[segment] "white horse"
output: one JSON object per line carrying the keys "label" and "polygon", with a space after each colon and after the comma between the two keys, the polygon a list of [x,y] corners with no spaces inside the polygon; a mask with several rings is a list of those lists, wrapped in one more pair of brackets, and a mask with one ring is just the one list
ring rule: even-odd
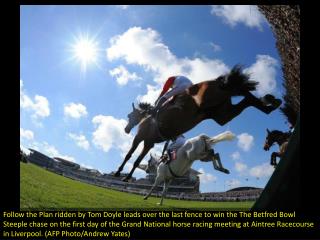
{"label": "white horse", "polygon": [[[147,195],[144,197],[144,201],[149,197],[156,186],[163,182],[164,182],[162,196],[159,205],[162,205],[163,201],[170,183],[173,178],[183,176],[190,169],[192,165],[195,160],[200,160],[207,161],[208,153],[213,145],[221,141],[232,140],[235,138],[235,135],[229,131],[225,132],[211,138],[203,134],[193,138],[187,140],[183,146],[177,151],[177,155],[176,159],[172,161],[168,164],[161,162],[157,168],[157,175],[154,184]],[[215,169],[219,170],[225,173],[230,173],[227,169],[223,168],[218,153],[216,158],[212,159]]]}

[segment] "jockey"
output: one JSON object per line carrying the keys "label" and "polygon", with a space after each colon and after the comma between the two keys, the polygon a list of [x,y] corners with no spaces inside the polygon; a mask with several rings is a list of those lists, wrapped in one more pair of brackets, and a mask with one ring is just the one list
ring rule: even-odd
{"label": "jockey", "polygon": [[167,153],[169,158],[168,164],[171,161],[176,159],[176,155],[179,148],[183,146],[186,141],[186,139],[183,134],[181,134],[172,141],[172,142],[168,147],[168,144],[170,140],[166,142],[166,143],[163,150],[162,155],[164,155],[164,153],[167,149]]}
{"label": "jockey", "polygon": [[[163,104],[165,102],[171,97],[181,93],[186,89],[192,85],[193,85],[192,81],[186,77],[182,76],[172,76],[167,79],[163,87],[162,91],[156,101],[154,109],[152,110],[152,114],[155,114]],[[169,92],[167,91],[171,88],[173,88]]]}
{"label": "jockey", "polygon": [[173,141],[169,146],[167,151],[169,156],[169,161],[175,160],[176,158],[177,150],[178,152],[179,148],[183,146],[186,141],[186,139],[182,133],[181,135],[180,135],[175,139]]}

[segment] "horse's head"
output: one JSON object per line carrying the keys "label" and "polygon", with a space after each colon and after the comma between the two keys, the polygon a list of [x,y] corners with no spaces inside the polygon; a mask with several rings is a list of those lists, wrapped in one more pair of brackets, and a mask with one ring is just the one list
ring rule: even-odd
{"label": "horse's head", "polygon": [[270,131],[269,129],[265,129],[267,130],[267,134],[264,145],[264,150],[267,151],[271,148],[270,147],[282,137],[284,133],[280,131],[276,130]]}
{"label": "horse's head", "polygon": [[126,133],[130,133],[131,129],[140,123],[141,120],[147,116],[152,108],[152,106],[148,103],[139,103],[138,107],[137,109],[134,105],[134,103],[132,103],[133,110],[132,112],[128,114],[128,121],[129,119],[127,126],[125,127],[125,131]]}
{"label": "horse's head", "polygon": [[134,103],[132,103],[132,105],[133,109],[131,113],[129,113],[127,117],[128,117],[128,123],[126,127],[125,126],[125,131],[128,135],[132,129],[134,127],[141,121],[144,115],[141,109],[135,108]]}
{"label": "horse's head", "polygon": [[150,155],[150,159],[148,160],[148,164],[146,169],[146,173],[148,173],[155,172],[157,167],[159,164],[159,163],[155,157],[151,154]]}

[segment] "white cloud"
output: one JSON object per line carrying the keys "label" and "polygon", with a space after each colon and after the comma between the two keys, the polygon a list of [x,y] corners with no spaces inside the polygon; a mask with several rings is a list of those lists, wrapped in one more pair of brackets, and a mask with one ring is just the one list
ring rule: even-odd
{"label": "white cloud", "polygon": [[249,133],[243,133],[237,136],[238,140],[238,147],[239,147],[244,151],[249,151],[252,147],[254,144],[254,138],[253,136],[248,134]]}
{"label": "white cloud", "polygon": [[209,173],[206,173],[203,168],[199,168],[201,169],[198,169],[198,172],[202,173],[199,175],[200,179],[201,182],[203,183],[207,183],[212,182],[217,180],[217,177]]}
{"label": "white cloud", "polygon": [[81,134],[78,135],[73,133],[68,133],[68,136],[73,140],[74,140],[79,147],[84,149],[87,150],[90,148],[90,145],[85,136]]}
{"label": "white cloud", "polygon": [[116,78],[118,84],[121,85],[125,85],[127,84],[129,80],[134,81],[141,79],[142,78],[138,77],[136,73],[131,73],[122,65],[120,65],[120,66],[109,71],[109,74],[114,77]]}
{"label": "white cloud", "polygon": [[27,139],[28,140],[32,140],[34,137],[34,133],[30,130],[26,130],[22,128],[20,128],[20,137],[23,138]]}
{"label": "white cloud", "polygon": [[62,158],[72,162],[76,162],[75,158],[71,156],[61,154],[56,148],[55,146],[51,145],[46,142],[38,142],[34,141],[30,146],[30,148],[34,149],[43,153],[51,158],[56,157]]}
{"label": "white cloud", "polygon": [[[150,150],[149,154],[151,154],[155,157],[159,157],[160,159],[163,150],[164,144],[165,143],[157,143],[159,144],[155,144],[153,148]],[[149,161],[149,158],[148,159]]]}
{"label": "white cloud", "polygon": [[76,162],[75,158],[71,156],[59,154],[55,157],[57,157],[67,160],[71,162]]}
{"label": "white cloud", "polygon": [[266,21],[264,17],[259,11],[257,7],[258,6],[246,5],[218,5],[216,6],[211,6],[211,14],[215,15],[223,19],[223,21],[232,27],[236,26],[238,23],[242,23],[247,26],[251,28],[257,27],[261,32],[262,28],[262,24]]}
{"label": "white cloud", "polygon": [[257,55],[256,58],[256,62],[248,68],[243,70],[245,71],[243,72],[249,73],[251,77],[252,80],[259,82],[259,84],[256,91],[259,96],[262,96],[269,93],[269,94],[275,91],[276,87],[276,68],[278,64],[277,60],[267,55]]}
{"label": "white cloud", "polygon": [[195,83],[210,79],[213,79],[224,73],[228,72],[229,68],[221,60],[215,59],[199,58],[199,57],[191,59],[189,58],[179,58],[170,51],[169,47],[164,44],[159,33],[151,28],[143,29],[140,27],[132,27],[122,34],[111,38],[110,42],[110,46],[106,51],[108,60],[111,61],[119,59],[124,59],[127,64],[136,64],[143,67],[146,71],[150,71],[155,77],[154,79],[156,86],[151,86],[147,89],[153,93],[149,94],[149,93],[139,98],[150,98],[149,96],[154,94],[154,89],[160,89],[163,83],[172,75],[183,75],[190,78]]}
{"label": "white cloud", "polygon": [[60,156],[59,152],[54,146],[50,145],[46,142],[44,142],[42,146],[43,148],[44,153],[48,154],[48,156],[53,157],[57,157],[59,154]]}
{"label": "white cloud", "polygon": [[93,166],[81,163],[80,162],[80,166],[88,169],[94,169],[94,167]]}
{"label": "white cloud", "polygon": [[211,41],[210,46],[212,46],[214,52],[217,52],[222,50],[221,46],[212,42]]}
{"label": "white cloud", "polygon": [[92,121],[96,129],[93,133],[93,143],[99,148],[106,152],[107,152],[112,148],[120,149],[123,152],[128,150],[131,144],[133,138],[129,133],[129,135],[125,133],[124,129],[127,123],[124,119],[117,119],[112,116],[99,115],[94,117]]}
{"label": "white cloud", "polygon": [[[134,137],[132,134],[126,134],[124,130],[127,123],[124,119],[117,119],[112,116],[97,115],[92,119],[95,129],[93,133],[93,137],[92,141],[95,146],[105,152],[109,152],[112,148],[120,151],[121,160],[119,163],[119,167],[122,162],[131,147]],[[130,159],[135,161],[142,151],[144,143],[140,143],[139,145],[132,155]],[[133,163],[127,162],[125,166],[124,171],[130,171]],[[146,164],[148,159],[149,159],[149,155],[146,155],[144,159],[141,162],[141,164]],[[159,152],[158,148],[151,150],[148,154],[152,152]],[[138,177],[143,177],[138,170]],[[137,177],[137,175],[133,176]]]}
{"label": "white cloud", "polygon": [[49,103],[47,99],[48,98],[46,98],[42,96],[36,95],[34,99],[35,99],[33,108],[35,112],[35,115],[41,117],[46,117],[50,115]]}
{"label": "white cloud", "polygon": [[46,97],[38,95],[36,95],[33,99],[27,95],[23,88],[23,82],[24,81],[20,80],[20,107],[25,110],[33,112],[32,117],[33,119],[44,118],[49,116],[50,114],[49,102]]}
{"label": "white cloud", "polygon": [[147,102],[153,104],[159,96],[162,89],[161,87],[154,86],[147,84],[147,94],[143,95],[138,95],[137,100],[138,101],[143,102]]}
{"label": "white cloud", "polygon": [[241,182],[239,180],[235,179],[230,179],[232,180],[227,180],[226,183],[227,187],[231,188],[229,189],[235,188],[240,186]]}
{"label": "white cloud", "polygon": [[234,160],[239,160],[241,157],[240,153],[237,151],[231,154],[231,158]]}
{"label": "white cloud", "polygon": [[20,145],[20,149],[27,155],[29,155],[31,152],[29,149],[22,145]]}
{"label": "white cloud", "polygon": [[263,163],[263,164],[253,167],[250,169],[249,174],[254,177],[262,178],[263,177],[267,177],[271,176],[274,170],[274,166],[273,168],[269,163]]}
{"label": "white cloud", "polygon": [[72,117],[70,118],[75,118],[77,119],[88,114],[85,106],[79,103],[78,104],[74,103],[69,103],[64,106],[64,112],[65,116]]}
{"label": "white cloud", "polygon": [[241,174],[245,174],[246,170],[247,172],[248,166],[246,164],[239,162],[237,162],[236,161],[235,166],[236,171],[240,173]]}
{"label": "white cloud", "polygon": [[117,5],[117,7],[123,9],[124,10],[128,9],[130,5]]}

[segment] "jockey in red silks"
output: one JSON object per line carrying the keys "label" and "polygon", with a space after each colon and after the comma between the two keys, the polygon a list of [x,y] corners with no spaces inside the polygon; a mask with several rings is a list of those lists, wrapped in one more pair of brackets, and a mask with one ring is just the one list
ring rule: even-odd
{"label": "jockey in red silks", "polygon": [[[152,112],[154,115],[163,104],[165,102],[171,97],[181,93],[186,89],[192,85],[193,85],[192,81],[186,77],[182,76],[173,76],[168,78],[164,85],[163,89],[155,103],[155,106]],[[173,88],[169,92],[167,91],[171,88]]]}

